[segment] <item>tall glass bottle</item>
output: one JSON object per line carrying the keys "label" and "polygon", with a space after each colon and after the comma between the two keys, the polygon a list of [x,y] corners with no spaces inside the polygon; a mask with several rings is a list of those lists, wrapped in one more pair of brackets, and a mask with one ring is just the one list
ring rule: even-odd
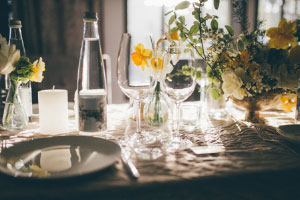
{"label": "tall glass bottle", "polygon": [[75,94],[75,110],[77,110],[78,116],[78,127],[80,132],[85,133],[97,133],[105,131],[107,127],[107,120],[106,97],[107,93],[106,86],[106,78],[101,49],[97,23],[98,19],[97,17],[97,13],[93,12],[86,12],[83,18],[84,26],[83,33],[83,37],[80,55],[79,65],[78,69],[77,86],[77,90]]}
{"label": "tall glass bottle", "polygon": [[[22,36],[22,32],[21,29],[22,25],[20,20],[10,20],[9,23],[9,44],[15,44],[16,48],[20,50],[20,55],[22,56],[26,56],[26,53]],[[32,117],[32,93],[31,82],[29,81],[26,83],[21,83],[19,87],[19,91],[20,99],[25,111],[29,121],[31,121]],[[8,75],[6,78],[6,85],[8,89],[9,87],[10,81]]]}

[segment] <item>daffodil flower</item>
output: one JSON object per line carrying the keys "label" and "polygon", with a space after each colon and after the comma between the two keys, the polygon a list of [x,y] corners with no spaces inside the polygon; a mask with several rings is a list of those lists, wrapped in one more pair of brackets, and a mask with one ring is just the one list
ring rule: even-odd
{"label": "daffodil flower", "polygon": [[160,58],[152,58],[151,61],[151,65],[154,70],[161,70],[163,67],[163,60]]}
{"label": "daffodil flower", "polygon": [[171,40],[174,40],[179,41],[179,38],[178,31],[175,31],[171,33],[170,36]]}
{"label": "daffodil flower", "polygon": [[20,51],[16,49],[16,46],[14,45],[8,45],[6,39],[0,35],[0,74],[8,74],[12,72],[15,68],[14,65],[20,58]]}
{"label": "daffodil flower", "polygon": [[32,68],[34,72],[33,76],[29,79],[32,81],[37,82],[42,82],[43,78],[44,78],[43,73],[44,70],[45,72],[45,64],[40,56],[39,60],[34,61],[33,66],[33,68]]}
{"label": "daffodil flower", "polygon": [[146,64],[148,68],[149,67],[147,59],[150,59],[152,56],[152,51],[149,49],[145,49],[143,44],[139,43],[139,44],[134,46],[135,52],[134,51],[131,55],[132,57],[132,61],[135,65],[140,66],[141,66],[143,71],[145,70],[145,66]]}
{"label": "daffodil flower", "polygon": [[290,21],[287,21],[284,17],[280,22],[278,27],[273,27],[267,30],[266,35],[271,38],[270,39],[269,44],[270,48],[281,49],[286,49],[288,48],[291,43],[293,47],[297,45],[297,38],[293,36],[297,31],[297,24]]}
{"label": "daffodil flower", "polygon": [[291,112],[291,109],[296,106],[296,97],[292,98],[285,96],[281,96],[280,99],[282,103],[282,109],[286,112]]}

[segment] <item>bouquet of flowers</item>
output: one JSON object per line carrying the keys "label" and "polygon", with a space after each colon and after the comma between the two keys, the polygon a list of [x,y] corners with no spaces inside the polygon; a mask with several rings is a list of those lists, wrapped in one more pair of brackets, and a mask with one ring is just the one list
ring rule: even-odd
{"label": "bouquet of flowers", "polygon": [[[19,120],[20,122],[25,120],[25,124],[27,124],[27,116],[20,116],[20,112],[23,110],[18,108],[21,104],[18,95],[18,87],[21,82],[25,83],[29,81],[41,82],[43,78],[43,71],[45,71],[45,64],[41,58],[31,63],[28,57],[20,56],[20,52],[15,45],[8,45],[6,39],[0,35],[0,74],[5,75],[9,74],[10,80],[10,88],[7,96],[5,110],[3,117],[3,123],[4,127],[9,128],[14,128],[10,126],[13,124],[17,125]],[[14,116],[19,113],[19,117]],[[24,128],[23,126],[18,128]],[[23,122],[19,124],[24,124]]]}
{"label": "bouquet of flowers", "polygon": [[[205,60],[207,65],[207,76],[210,82],[209,88],[210,94],[213,98],[217,98],[221,96],[233,98],[239,100],[245,100],[262,96],[266,94],[277,94],[289,96],[290,93],[295,93],[300,75],[300,47],[298,44],[300,33],[300,28],[297,22],[293,22],[282,19],[277,27],[270,28],[266,31],[260,28],[263,22],[259,22],[254,31],[250,32],[247,31],[248,25],[245,6],[246,1],[234,1],[233,5],[234,11],[234,16],[241,25],[243,32],[238,36],[234,38],[234,30],[229,26],[225,26],[226,31],[218,27],[218,16],[208,14],[204,15],[202,9],[207,0],[199,0],[199,2],[191,3],[184,1],[179,4],[172,10],[166,14],[172,14],[169,23],[172,27],[171,32],[180,31],[180,39],[188,41],[189,47],[195,49],[199,56]],[[191,6],[193,7],[192,14],[195,20],[190,27],[185,23],[185,17],[178,14],[177,10],[185,9]],[[291,103],[291,98],[281,98],[282,103]],[[217,10],[221,0],[214,0],[214,5]],[[205,44],[208,44],[205,49]]]}
{"label": "bouquet of flowers", "polygon": [[151,125],[161,126],[167,120],[168,116],[168,112],[166,103],[161,101],[161,99],[166,98],[161,96],[161,87],[160,82],[164,80],[166,77],[175,76],[189,76],[193,73],[196,73],[198,80],[201,76],[201,71],[197,70],[194,66],[190,66],[186,65],[182,67],[182,71],[180,73],[169,75],[173,70],[173,65],[175,65],[179,60],[181,53],[182,40],[179,38],[178,31],[171,32],[169,25],[167,33],[166,31],[155,43],[150,36],[152,49],[146,49],[142,43],[140,43],[134,46],[134,51],[131,55],[131,59],[133,64],[137,66],[141,66],[141,69],[147,74],[158,81],[155,89],[154,94],[151,98],[150,102],[146,103],[144,107],[144,118]]}

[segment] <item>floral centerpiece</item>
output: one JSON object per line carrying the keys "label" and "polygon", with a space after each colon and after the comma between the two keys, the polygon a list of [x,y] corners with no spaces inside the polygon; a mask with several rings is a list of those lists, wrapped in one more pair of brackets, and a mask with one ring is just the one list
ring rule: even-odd
{"label": "floral centerpiece", "polygon": [[[168,117],[168,104],[165,98],[166,98],[162,93],[161,86],[161,82],[165,79],[167,74],[171,73],[175,64],[179,61],[180,52],[177,52],[180,48],[182,44],[182,41],[179,36],[177,30],[171,33],[169,25],[167,33],[166,31],[155,43],[150,36],[149,38],[151,41],[152,49],[146,49],[142,43],[140,43],[134,46],[135,53],[134,51],[131,56],[133,64],[137,66],[141,66],[142,71],[156,80],[157,82],[153,95],[146,102],[143,108],[143,114],[144,118],[150,125],[159,126],[163,125],[167,121]],[[198,80],[201,76],[201,71],[196,71],[194,67],[185,65],[182,70],[183,74],[190,76],[191,73],[197,73]]]}
{"label": "floral centerpiece", "polygon": [[[235,37],[234,30],[229,26],[225,26],[226,31],[218,27],[217,16],[212,16],[209,14],[203,15],[202,8],[207,0],[199,0],[199,2],[191,4],[187,1],[182,2],[176,6],[185,9],[192,5],[193,9],[194,22],[190,27],[186,24],[184,16],[178,15],[176,8],[166,14],[172,14],[169,22],[172,27],[171,32],[180,31],[180,37],[190,43],[189,47],[195,49],[198,54],[206,61],[207,67],[207,76],[210,82],[209,88],[210,94],[213,98],[217,98],[221,96],[232,99],[233,102],[245,108],[247,112],[246,120],[254,122],[260,122],[264,121],[258,116],[258,111],[269,107],[272,103],[277,102],[280,98],[285,107],[293,101],[291,95],[295,93],[300,75],[300,48],[298,41],[300,30],[296,22],[287,21],[286,19],[282,19],[277,27],[270,28],[266,31],[260,28],[262,23],[260,21],[254,31],[248,32],[248,23],[247,18],[244,14],[246,11],[246,1],[234,1],[233,5],[235,18],[241,24],[242,32],[239,36]],[[215,9],[218,9],[220,1],[214,0]],[[209,41],[209,46],[204,47]]]}
{"label": "floral centerpiece", "polygon": [[45,69],[45,64],[41,58],[31,63],[28,57],[20,56],[20,52],[15,45],[8,45],[6,39],[0,35],[0,74],[5,75],[9,75],[10,79],[10,87],[7,96],[3,118],[3,126],[8,129],[20,129],[25,128],[28,122],[24,109],[21,104],[18,92],[18,88],[21,82],[25,83],[29,81],[41,82],[43,78],[43,72]]}

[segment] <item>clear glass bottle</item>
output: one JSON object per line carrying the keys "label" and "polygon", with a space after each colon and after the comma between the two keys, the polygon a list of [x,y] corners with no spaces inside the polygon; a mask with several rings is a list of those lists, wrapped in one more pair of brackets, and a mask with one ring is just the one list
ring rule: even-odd
{"label": "clear glass bottle", "polygon": [[[22,36],[22,32],[21,29],[22,25],[20,20],[10,20],[9,23],[9,44],[15,44],[17,49],[21,50],[20,51],[21,56],[26,56],[26,53]],[[32,117],[32,93],[31,82],[29,81],[26,83],[21,83],[19,87],[19,91],[20,99],[25,111],[29,121],[31,121]],[[7,75],[6,80],[6,84],[8,90],[9,87],[9,78]]]}
{"label": "clear glass bottle", "polygon": [[98,30],[97,17],[97,13],[93,12],[86,12],[83,18],[84,26],[82,43],[78,70],[77,85],[77,89],[75,95],[75,110],[77,114],[79,132],[84,133],[99,133],[105,131],[107,127],[107,110],[106,106],[107,102],[106,97],[107,93],[106,86],[106,80],[102,54]]}

